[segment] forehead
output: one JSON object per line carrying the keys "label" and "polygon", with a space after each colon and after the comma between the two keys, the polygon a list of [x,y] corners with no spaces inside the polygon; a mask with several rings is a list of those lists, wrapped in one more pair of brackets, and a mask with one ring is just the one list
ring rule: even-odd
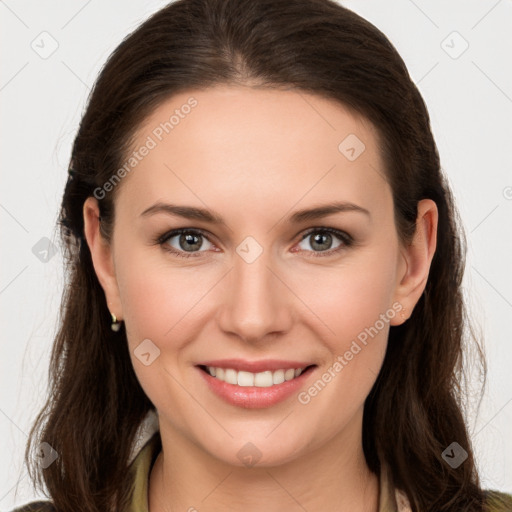
{"label": "forehead", "polygon": [[307,195],[310,202],[322,198],[330,191],[332,197],[350,195],[350,201],[379,202],[388,192],[378,148],[377,132],[371,123],[339,103],[305,92],[293,90],[258,89],[240,86],[217,86],[203,90],[193,90],[175,95],[158,106],[139,128],[132,149],[137,155],[122,183],[123,192],[132,206],[141,206],[148,201],[180,194],[195,200],[232,199],[242,197],[248,200],[288,203]]}

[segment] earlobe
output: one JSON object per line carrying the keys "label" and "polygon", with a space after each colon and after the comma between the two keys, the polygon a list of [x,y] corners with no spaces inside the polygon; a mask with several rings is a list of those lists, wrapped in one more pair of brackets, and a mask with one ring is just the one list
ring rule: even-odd
{"label": "earlobe", "polygon": [[96,275],[104,291],[106,299],[110,312],[116,316],[119,321],[122,317],[122,312],[114,264],[111,244],[103,237],[100,231],[100,220],[99,209],[97,201],[94,197],[88,197],[84,203],[83,209],[84,227],[84,233],[91,255]]}
{"label": "earlobe", "polygon": [[395,291],[395,301],[401,304],[403,314],[396,316],[390,325],[400,325],[409,318],[415,306],[423,293],[428,279],[431,263],[436,249],[437,239],[438,212],[436,203],[430,199],[423,199],[418,204],[418,212],[416,222],[416,230],[412,240],[401,252],[401,256],[405,261],[405,270],[397,276],[398,280]]}

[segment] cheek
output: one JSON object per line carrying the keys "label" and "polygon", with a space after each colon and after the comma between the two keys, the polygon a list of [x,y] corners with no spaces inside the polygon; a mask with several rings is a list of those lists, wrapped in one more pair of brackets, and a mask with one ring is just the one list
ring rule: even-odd
{"label": "cheek", "polygon": [[321,339],[329,354],[323,365],[323,371],[313,383],[298,396],[298,401],[308,413],[308,422],[313,432],[322,428],[325,436],[332,436],[345,426],[363,406],[381,368],[386,352],[390,321],[396,314],[391,304],[394,279],[394,261],[391,257],[387,260],[372,258],[364,264],[348,265],[335,272],[315,273],[315,281],[304,279],[300,288],[305,302],[319,319],[319,330],[328,333]]}
{"label": "cheek", "polygon": [[[187,406],[186,397],[176,381],[183,381],[182,368],[180,358],[186,345],[195,338],[202,324],[199,320],[203,304],[201,300],[214,283],[209,283],[208,279],[198,278],[198,272],[191,268],[177,268],[163,262],[161,256],[158,260],[145,252],[132,251],[129,256],[124,256],[116,262],[116,271],[129,349],[133,367],[139,382],[147,395],[157,407],[164,409],[169,406],[170,396],[174,400],[173,407],[183,397],[182,408]],[[150,354],[145,364],[142,358],[144,353]]]}
{"label": "cheek", "polygon": [[208,301],[205,296],[215,284],[216,280],[212,272],[201,272],[192,266],[179,268],[176,264],[167,264],[163,256],[153,257],[141,251],[138,255],[135,250],[129,257],[122,257],[116,265],[116,271],[124,318],[130,345],[139,343],[146,338],[152,339],[162,350],[172,343],[173,350],[179,348],[180,339],[184,343],[186,338],[190,337],[191,324],[198,326],[202,308]]}
{"label": "cheek", "polygon": [[341,350],[364,329],[374,325],[391,308],[395,282],[395,272],[396,260],[393,252],[387,248],[388,255],[374,251],[359,258],[347,261],[338,267],[322,268],[313,268],[301,274],[300,278],[295,278],[297,294],[306,303],[313,314],[326,329],[328,339],[333,340],[334,348]]}

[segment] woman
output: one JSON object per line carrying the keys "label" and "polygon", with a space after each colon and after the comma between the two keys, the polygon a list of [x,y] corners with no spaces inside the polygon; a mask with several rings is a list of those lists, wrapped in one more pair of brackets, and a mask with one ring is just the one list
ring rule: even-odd
{"label": "woman", "polygon": [[[48,491],[50,501],[30,504],[20,510],[95,511],[245,510],[456,511],[512,510],[512,496],[481,489],[461,405],[462,347],[467,335],[461,289],[465,250],[451,193],[443,176],[425,105],[395,48],[373,25],[330,0],[257,1],[180,0],[156,13],[117,47],[98,78],[74,143],[60,220],[69,263],[69,284],[63,299],[63,321],[53,349],[51,393],[32,430],[26,456],[33,480]],[[37,464],[30,459],[33,449],[40,453]]]}

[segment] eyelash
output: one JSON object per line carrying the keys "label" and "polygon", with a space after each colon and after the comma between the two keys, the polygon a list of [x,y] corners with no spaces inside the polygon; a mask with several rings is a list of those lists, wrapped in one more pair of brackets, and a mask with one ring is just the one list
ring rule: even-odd
{"label": "eyelash", "polygon": [[[342,243],[338,248],[322,251],[305,251],[311,252],[313,257],[325,257],[330,256],[354,245],[354,240],[350,235],[342,231],[333,228],[323,227],[315,227],[309,229],[302,237],[299,242],[300,243],[310,235],[314,233],[329,233],[335,235]],[[206,234],[201,230],[190,228],[181,228],[164,233],[154,240],[154,244],[159,244],[163,249],[172,254],[182,258],[199,257],[203,251],[192,252],[188,253],[184,251],[178,251],[171,247],[166,243],[170,239],[176,236],[184,233],[198,235],[202,236],[212,243]],[[300,250],[296,252],[302,252]]]}

